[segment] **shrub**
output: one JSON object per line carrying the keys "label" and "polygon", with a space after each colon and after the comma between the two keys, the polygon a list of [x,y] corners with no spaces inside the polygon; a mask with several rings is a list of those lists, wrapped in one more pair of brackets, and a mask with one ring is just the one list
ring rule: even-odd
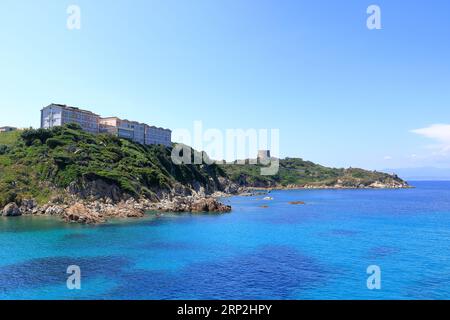
{"label": "shrub", "polygon": [[13,191],[6,191],[5,193],[1,194],[0,195],[0,209],[1,209],[10,203],[18,201],[17,200],[17,194]]}
{"label": "shrub", "polygon": [[56,138],[48,138],[46,142],[47,146],[52,149],[56,148],[56,147],[65,145],[66,144],[62,141]]}
{"label": "shrub", "polygon": [[73,163],[73,161],[72,157],[66,154],[62,153],[58,153],[53,156],[55,162],[60,169],[64,169],[67,166]]}
{"label": "shrub", "polygon": [[47,140],[48,139],[52,137],[53,137],[53,132],[50,130],[39,128],[41,129],[28,129],[24,131],[21,135],[21,137],[25,142],[27,146],[31,146],[33,144],[34,140],[38,139],[42,144],[45,144]]}
{"label": "shrub", "polygon": [[82,128],[79,124],[75,123],[68,123],[70,124],[66,124],[65,127],[73,130],[81,131],[82,129]]}
{"label": "shrub", "polygon": [[8,146],[4,145],[0,145],[0,155],[3,155],[7,153],[9,149]]}

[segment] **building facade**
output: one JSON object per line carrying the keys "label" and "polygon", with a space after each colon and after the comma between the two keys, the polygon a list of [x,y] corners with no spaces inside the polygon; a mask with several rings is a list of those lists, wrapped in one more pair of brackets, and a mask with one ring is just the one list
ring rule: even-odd
{"label": "building facade", "polygon": [[84,130],[90,133],[97,134],[99,133],[99,122],[100,116],[90,111],[84,110],[78,108],[65,105],[57,104],[51,104],[41,110],[41,128],[47,129],[59,126],[70,123],[75,123],[81,126],[83,130]]}
{"label": "building facade", "polygon": [[13,127],[6,126],[4,127],[0,127],[0,133],[3,132],[9,132],[17,130],[17,128]]}
{"label": "building facade", "polygon": [[153,126],[148,126],[147,124],[145,132],[145,144],[151,145],[154,144],[159,144],[167,146],[171,146],[171,139],[172,131],[168,129],[160,128]]}
{"label": "building facade", "polygon": [[107,118],[100,118],[99,122],[100,126],[100,132],[109,133],[117,136],[123,138],[129,139],[133,141],[141,144],[145,144],[145,129],[146,125],[135,121],[123,120],[117,117],[109,117]]}
{"label": "building facade", "polygon": [[51,104],[41,110],[41,128],[48,129],[70,123],[75,123],[80,125],[82,129],[93,134],[104,133],[108,133],[119,137],[128,139],[138,143],[150,145],[159,144],[167,146],[171,146],[171,130],[148,125],[146,124],[128,120],[123,120],[117,117],[112,117],[102,118],[98,115],[86,110],[59,104]]}

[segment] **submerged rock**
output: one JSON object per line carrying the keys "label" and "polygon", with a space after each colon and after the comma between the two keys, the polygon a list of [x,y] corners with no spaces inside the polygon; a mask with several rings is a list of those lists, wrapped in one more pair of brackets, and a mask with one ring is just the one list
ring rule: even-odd
{"label": "submerged rock", "polygon": [[289,204],[294,205],[303,205],[307,204],[303,201],[291,201],[293,202],[289,202]]}

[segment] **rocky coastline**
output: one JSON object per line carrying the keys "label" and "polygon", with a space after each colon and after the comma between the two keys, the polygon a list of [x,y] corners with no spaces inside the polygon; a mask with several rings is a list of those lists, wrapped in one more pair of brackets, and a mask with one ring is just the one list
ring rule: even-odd
{"label": "rocky coastline", "polygon": [[273,190],[306,190],[310,189],[317,190],[323,189],[330,190],[337,189],[335,190],[344,189],[403,189],[414,188],[405,182],[393,181],[387,183],[376,181],[368,185],[364,184],[347,185],[338,181],[337,183],[332,185],[320,184],[313,184],[299,185],[295,184],[283,185],[278,185],[266,187],[247,187],[247,193],[251,194],[255,192],[265,192]]}
{"label": "rocky coastline", "polygon": [[400,182],[382,183],[378,182],[368,185],[345,186],[339,183],[331,186],[327,185],[295,185],[264,187],[239,187],[235,185],[229,187],[224,191],[214,191],[207,194],[203,188],[195,190],[187,188],[176,188],[168,193],[160,193],[159,198],[153,199],[142,198],[138,199],[122,194],[115,188],[106,188],[104,183],[97,183],[94,189],[92,185],[82,191],[69,189],[69,194],[53,197],[48,203],[41,205],[34,199],[24,199],[18,204],[14,202],[7,204],[4,208],[0,208],[0,216],[9,217],[27,215],[60,217],[64,221],[71,223],[93,224],[102,223],[114,218],[143,218],[146,212],[165,213],[215,213],[220,214],[232,212],[231,207],[222,203],[217,199],[234,195],[247,196],[254,196],[266,194],[273,190],[322,189],[393,189],[410,188],[409,184]]}
{"label": "rocky coastline", "polygon": [[19,206],[15,203],[11,203],[4,207],[0,212],[2,216],[9,217],[13,217],[25,215],[46,216],[52,216],[59,217],[65,221],[86,224],[90,224],[103,223],[113,218],[142,218],[148,211],[161,212],[186,213],[226,213],[231,212],[231,207],[223,204],[212,196],[189,196],[185,197],[175,197],[171,199],[164,199],[158,202],[154,202],[147,199],[138,199],[130,198],[118,202],[114,202],[110,199],[80,199],[74,198],[61,201],[53,200],[43,205],[39,205],[34,199],[23,199]]}
{"label": "rocky coastline", "polygon": [[[280,165],[279,172],[272,176],[262,176],[258,167],[250,163],[246,164],[175,164],[172,159],[173,148],[159,145],[145,146],[128,140],[106,135],[91,135],[74,123],[46,130],[38,129],[28,129],[13,137],[2,148],[0,167],[0,215],[7,217],[26,215],[39,215],[56,216],[68,222],[87,223],[101,223],[113,218],[138,218],[150,211],[160,212],[219,213],[230,212],[232,208],[221,203],[219,198],[234,195],[250,196],[267,194],[272,190],[312,189],[338,189],[409,188],[408,184],[396,175],[355,168],[328,168],[300,158],[279,159]],[[205,153],[189,149],[194,156],[208,157]]]}

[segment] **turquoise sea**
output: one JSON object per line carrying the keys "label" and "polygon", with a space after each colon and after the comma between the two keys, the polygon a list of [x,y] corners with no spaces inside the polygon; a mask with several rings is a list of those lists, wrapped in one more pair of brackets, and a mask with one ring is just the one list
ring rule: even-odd
{"label": "turquoise sea", "polygon": [[[0,299],[446,299],[450,298],[450,182],[411,182],[417,188],[404,190],[322,190],[276,191],[271,193],[272,201],[261,200],[262,196],[229,198],[223,200],[233,206],[233,213],[224,215],[167,215],[158,218],[152,214],[141,220],[116,221],[97,226],[67,225],[53,218],[32,217],[0,218]],[[367,277],[366,269],[370,264],[381,267],[381,290],[369,290],[366,285]],[[78,265],[81,269],[81,290],[68,290],[66,286],[68,265]],[[305,201],[307,205],[290,205],[289,201]]]}

